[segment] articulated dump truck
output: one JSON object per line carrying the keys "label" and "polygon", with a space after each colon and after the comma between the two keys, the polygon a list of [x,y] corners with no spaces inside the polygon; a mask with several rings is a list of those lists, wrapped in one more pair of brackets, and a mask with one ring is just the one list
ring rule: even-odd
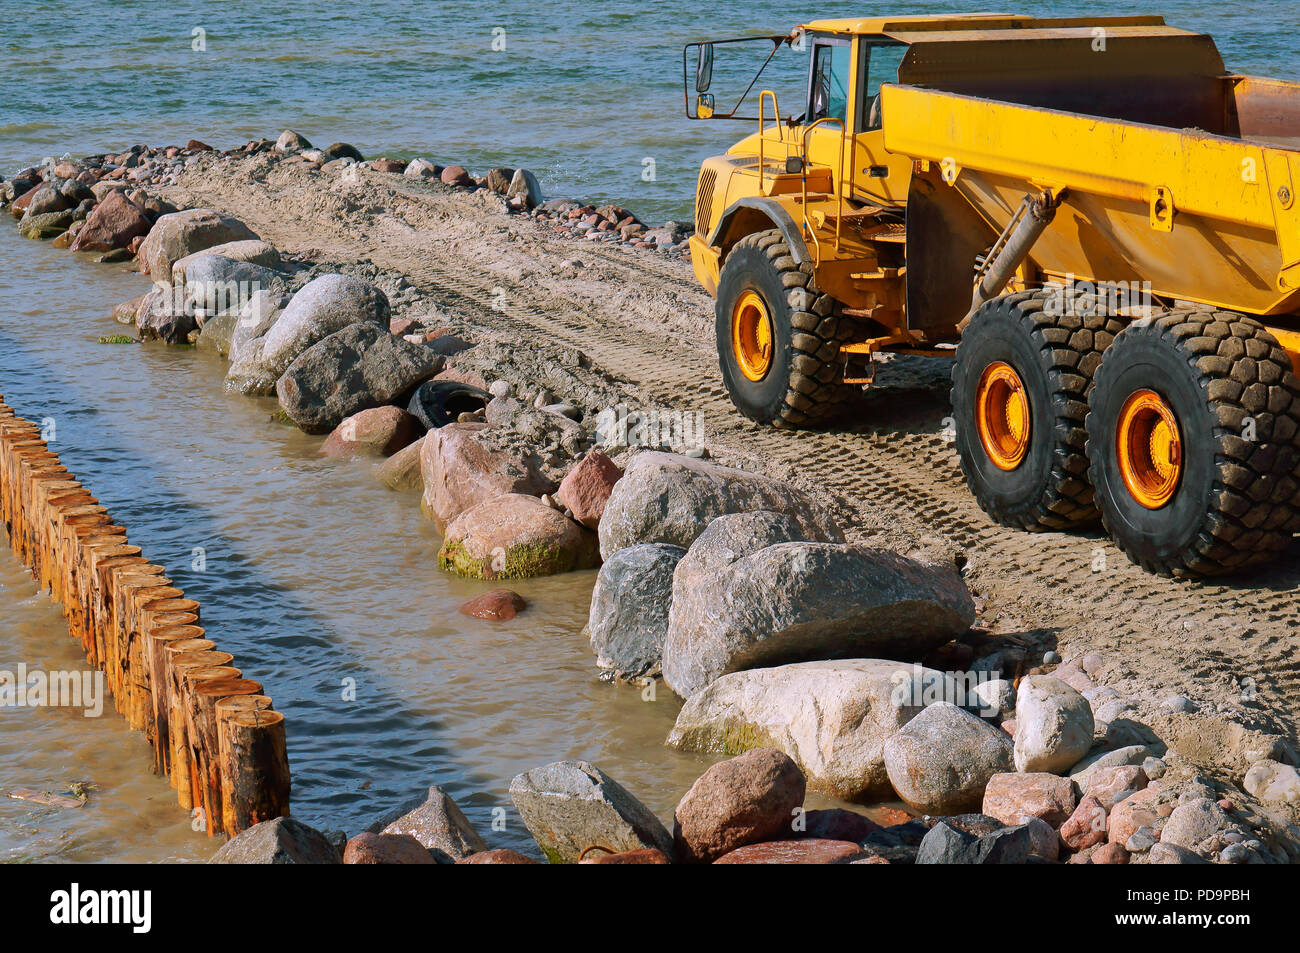
{"label": "articulated dump truck", "polygon": [[[863,391],[882,352],[951,356],[954,438],[968,486],[993,521],[1031,531],[1062,530],[1100,520],[1118,547],[1148,571],[1180,576],[1235,572],[1278,554],[1300,524],[1300,84],[1228,73],[1211,37],[1168,27],[1160,17],[1061,19],[979,16],[814,21],[788,35],[692,43],[682,54],[687,116],[694,119],[748,119],[758,129],[700,169],[691,250],[696,277],[716,298],[716,337],[722,375],[736,408],[756,421],[777,426],[816,425]],[[782,117],[775,93],[758,82],[764,68],[788,47],[808,52],[807,86],[795,116]],[[731,108],[710,92],[715,66],[742,44],[758,44],[761,68]]]}

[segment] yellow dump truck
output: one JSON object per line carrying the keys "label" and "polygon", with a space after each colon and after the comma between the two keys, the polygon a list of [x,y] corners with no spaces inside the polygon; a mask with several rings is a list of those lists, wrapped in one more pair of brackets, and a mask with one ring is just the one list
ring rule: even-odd
{"label": "yellow dump truck", "polygon": [[[1130,559],[1153,572],[1180,575],[1232,572],[1278,553],[1300,525],[1300,84],[1229,73],[1211,37],[1170,27],[1159,17],[1062,19],[977,15],[815,21],[787,35],[689,43],[682,54],[687,116],[694,119],[746,119],[756,131],[700,168],[691,252],[697,279],[715,296],[717,345],[723,378],[736,408],[755,421],[781,426],[816,425],[871,381],[875,354],[894,352],[953,356],[952,412],[961,466],[980,505],[996,522],[1029,530],[1059,530],[1100,520]],[[788,47],[808,53],[807,85],[793,115],[782,116],[776,94],[759,83],[764,68]],[[732,107],[714,98],[714,68],[746,47],[757,43],[762,66]]]}

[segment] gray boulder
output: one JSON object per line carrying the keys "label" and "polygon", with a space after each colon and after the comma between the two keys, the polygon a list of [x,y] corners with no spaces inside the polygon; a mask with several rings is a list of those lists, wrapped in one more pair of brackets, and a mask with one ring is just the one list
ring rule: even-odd
{"label": "gray boulder", "polygon": [[35,240],[43,240],[56,237],[68,229],[74,221],[74,213],[70,211],[53,211],[42,213],[33,213],[29,210],[19,222],[19,232],[23,237]]}
{"label": "gray boulder", "polygon": [[265,375],[276,379],[307,349],[327,337],[354,324],[367,324],[388,332],[390,317],[389,303],[382,291],[365,281],[339,274],[327,274],[314,279],[298,291],[265,335],[259,364]]}
{"label": "gray boulder", "polygon": [[259,237],[237,219],[208,209],[190,209],[159,216],[138,250],[137,257],[155,281],[170,282],[174,263],[185,257],[218,245],[240,240],[255,240]]}
{"label": "gray boulder", "polygon": [[443,789],[435,785],[429,788],[426,796],[392,815],[383,817],[368,829],[372,833],[410,835],[431,851],[440,862],[458,861],[474,853],[487,850],[487,845],[454,801]]}
{"label": "gray boulder", "polygon": [[191,308],[200,309],[207,316],[225,313],[240,314],[254,295],[261,292],[282,293],[288,289],[285,275],[266,267],[213,254],[203,254],[190,257],[182,274],[186,297]]}
{"label": "gray boulder", "polygon": [[673,849],[672,837],[658,818],[620,785],[594,765],[584,761],[563,761],[546,765],[518,775],[511,782],[510,795],[525,825],[550,863],[576,863],[583,851],[594,844],[620,852],[654,847],[671,858]]}
{"label": "gray boulder", "polygon": [[[748,550],[766,541],[760,533],[750,538],[731,531],[728,521],[715,533],[712,525],[692,546],[676,570],[662,665],[666,685],[685,698],[729,672],[790,662],[841,657],[913,659],[967,631],[974,619],[974,603],[956,571],[914,562],[896,554],[858,544],[794,541]],[[615,487],[616,494],[626,476]]]}
{"label": "gray boulder", "polygon": [[620,679],[630,679],[659,673],[663,642],[667,631],[674,570],[686,551],[681,547],[657,543],[623,548],[602,565],[593,590],[588,621],[588,635],[599,667]]}
{"label": "gray boulder", "polygon": [[846,800],[868,800],[889,797],[891,790],[884,759],[885,741],[920,712],[928,696],[945,697],[952,679],[935,670],[872,658],[835,661],[814,661],[726,674],[686,700],[666,743],[681,750],[733,754],[757,748],[775,748],[790,757],[803,770],[810,788]]}
{"label": "gray boulder", "polygon": [[[229,352],[232,363],[231,375],[238,376],[243,373],[254,374],[260,366],[260,345],[255,356],[251,345],[262,338],[279,317],[291,299],[291,295],[267,291],[262,291],[253,295],[240,313],[232,335]],[[274,380],[270,380],[270,390],[274,389]],[[241,368],[237,371],[235,365]]]}
{"label": "gray boulder", "polygon": [[1112,767],[1140,765],[1155,753],[1146,745],[1132,745],[1116,749],[1089,754],[1068,769],[1067,775],[1079,786],[1081,791],[1087,792],[1089,778],[1096,770]]}
{"label": "gray boulder", "polygon": [[172,267],[172,282],[185,284],[188,265],[208,255],[217,255],[231,260],[253,264],[278,271],[282,269],[282,262],[278,252],[270,243],[259,240],[239,240],[218,245],[185,257],[175,262]]}
{"label": "gray boulder", "polygon": [[[390,403],[405,391],[442,370],[445,359],[372,324],[357,323],[334,333],[310,347],[288,367],[276,384],[276,393],[286,414],[304,432],[318,434],[329,433],[345,419],[362,410]],[[287,318],[287,312],[267,334],[267,341]]]}
{"label": "gray boulder", "polygon": [[172,345],[188,343],[190,333],[197,329],[197,323],[192,309],[188,307],[176,289],[169,287],[156,288],[147,294],[135,317],[140,340],[158,340]]}
{"label": "gray boulder", "polygon": [[342,858],[335,846],[320,832],[290,817],[282,817],[260,823],[243,831],[220,848],[211,859],[209,863],[224,864],[342,864]]}
{"label": "gray boulder", "polygon": [[1192,850],[1221,830],[1231,828],[1232,821],[1224,810],[1215,802],[1207,798],[1192,798],[1174,809],[1167,819],[1161,833],[1161,842]]}
{"label": "gray boulder", "polygon": [[1003,828],[980,838],[942,822],[934,826],[921,842],[916,858],[915,864],[1024,864],[1029,857],[1032,845],[1030,830],[1024,825]]}
{"label": "gray boulder", "polygon": [[782,481],[698,459],[670,453],[644,451],[633,457],[611,495],[599,524],[601,554],[606,560],[621,548],[640,543],[659,542],[688,547],[714,518],[729,513],[769,510],[790,515],[814,538],[840,540],[843,536],[831,517],[800,491]]}
{"label": "gray boulder", "polygon": [[521,168],[514,172],[505,194],[508,200],[519,198],[519,205],[526,210],[532,210],[542,203],[544,199],[540,185],[535,175],[529,170]]}
{"label": "gray boulder", "polygon": [[1094,723],[1091,708],[1087,700],[1071,686],[1049,675],[1030,675],[1021,680],[1017,692],[1015,750],[1015,768],[1021,772],[1065,772],[1087,754],[1093,743]]}
{"label": "gray boulder", "polygon": [[203,351],[211,351],[223,357],[228,356],[230,343],[238,321],[238,314],[227,312],[205,319],[195,344],[196,348]]}
{"label": "gray boulder", "polygon": [[987,782],[995,774],[1011,771],[1013,763],[1013,744],[1005,732],[949,702],[942,701],[927,707],[887,740],[884,746],[884,761],[890,783],[903,801],[921,813],[933,815],[949,815],[980,810]]}

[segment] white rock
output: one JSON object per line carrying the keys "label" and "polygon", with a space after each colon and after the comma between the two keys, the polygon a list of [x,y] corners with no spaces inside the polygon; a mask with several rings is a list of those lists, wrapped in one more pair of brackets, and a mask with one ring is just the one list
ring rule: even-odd
{"label": "white rock", "polygon": [[1017,694],[1015,749],[1015,767],[1020,772],[1059,772],[1067,770],[1084,756],[1092,746],[1094,723],[1092,712],[1087,700],[1073,688],[1052,676],[1032,674],[1021,681]]}
{"label": "white rock", "polygon": [[1300,772],[1294,767],[1271,760],[1261,760],[1253,765],[1245,775],[1243,786],[1248,793],[1262,801],[1294,803],[1300,802]]}

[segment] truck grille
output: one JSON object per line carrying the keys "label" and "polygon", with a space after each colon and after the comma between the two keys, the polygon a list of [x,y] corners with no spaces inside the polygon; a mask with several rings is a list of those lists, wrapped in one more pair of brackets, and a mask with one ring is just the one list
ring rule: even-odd
{"label": "truck grille", "polygon": [[696,232],[704,239],[708,234],[712,207],[713,193],[716,181],[716,172],[711,169],[707,169],[702,172],[699,180],[696,201],[695,220]]}

